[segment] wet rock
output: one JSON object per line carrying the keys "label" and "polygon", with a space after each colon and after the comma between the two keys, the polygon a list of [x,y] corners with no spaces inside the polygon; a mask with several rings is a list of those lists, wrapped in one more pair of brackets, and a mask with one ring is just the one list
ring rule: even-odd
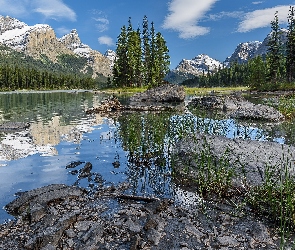
{"label": "wet rock", "polygon": [[32,190],[27,192],[19,193],[20,195],[18,198],[11,202],[7,205],[5,207],[8,213],[15,216],[20,215],[25,212],[25,213],[30,214],[30,218],[39,212],[38,217],[40,217],[43,212],[42,212],[48,203],[52,201],[63,199],[70,197],[78,197],[83,194],[82,190],[76,187],[67,186],[62,184],[53,184],[51,185]]}
{"label": "wet rock", "polygon": [[[124,249],[152,249],[156,250],[169,249],[214,249],[260,249],[279,249],[279,243],[272,240],[275,235],[269,225],[250,215],[236,217],[226,213],[220,205],[217,210],[209,202],[201,206],[195,205],[189,208],[178,206],[172,202],[156,201],[145,202],[131,199],[123,199],[118,203],[117,197],[124,194],[128,185],[123,185],[113,188],[103,188],[90,195],[82,191],[78,197],[74,196],[49,202],[46,206],[46,214],[37,221],[27,221],[20,217],[16,220],[9,223],[0,225],[0,249]],[[43,192],[39,190],[31,190],[38,196],[43,196]],[[159,209],[164,202],[166,209]],[[114,203],[117,207],[114,211]]]}
{"label": "wet rock", "polygon": [[79,174],[78,177],[79,179],[84,178],[91,176],[92,164],[89,162],[87,162],[83,168],[79,170]]}

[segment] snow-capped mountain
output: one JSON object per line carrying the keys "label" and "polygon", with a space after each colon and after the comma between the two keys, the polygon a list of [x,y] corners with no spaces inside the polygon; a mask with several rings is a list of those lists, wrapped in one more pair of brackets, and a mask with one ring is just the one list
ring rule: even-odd
{"label": "snow-capped mountain", "polygon": [[234,62],[241,63],[247,62],[250,58],[254,58],[253,57],[261,45],[263,43],[259,41],[251,41],[249,42],[240,43],[237,47],[233,53],[230,57],[226,58],[225,62],[226,64]]}
{"label": "snow-capped mountain", "polygon": [[205,54],[201,54],[190,60],[186,59],[182,60],[175,69],[175,71],[177,71],[194,75],[202,75],[203,73],[212,72],[216,72],[221,66],[222,68],[222,63],[219,61],[212,58]]}
{"label": "snow-capped mountain", "polygon": [[98,51],[92,49],[87,45],[82,43],[76,30],[73,30],[68,34],[59,39],[57,38],[53,28],[46,24],[38,24],[30,26],[14,18],[6,16],[0,16],[0,43],[20,52],[22,52],[38,60],[42,55],[46,55],[51,61],[56,62],[58,61],[58,56],[64,54],[75,55],[87,58],[87,65],[92,67],[94,78],[97,74],[101,74],[105,76],[110,76],[111,74],[110,64],[111,64],[110,60]]}
{"label": "snow-capped mountain", "polygon": [[110,60],[110,68],[112,69],[114,65],[115,61],[117,57],[117,55],[115,51],[111,50],[107,50],[104,55],[104,56]]}

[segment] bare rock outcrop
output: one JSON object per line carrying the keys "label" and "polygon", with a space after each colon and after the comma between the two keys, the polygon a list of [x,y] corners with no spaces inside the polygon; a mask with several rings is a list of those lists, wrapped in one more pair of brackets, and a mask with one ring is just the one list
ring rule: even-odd
{"label": "bare rock outcrop", "polygon": [[275,122],[282,121],[285,119],[284,115],[274,108],[266,105],[260,104],[255,104],[248,101],[244,98],[240,96],[231,95],[227,96],[217,96],[213,95],[211,96],[197,97],[192,100],[187,106],[193,107],[197,107],[207,109],[213,109],[222,111],[230,117],[239,119],[262,120],[271,121]]}

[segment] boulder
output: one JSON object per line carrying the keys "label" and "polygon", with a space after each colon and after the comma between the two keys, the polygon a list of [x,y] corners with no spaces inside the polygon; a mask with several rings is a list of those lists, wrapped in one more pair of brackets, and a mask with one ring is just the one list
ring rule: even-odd
{"label": "boulder", "polygon": [[274,108],[266,105],[259,104],[255,104],[248,101],[244,98],[240,96],[231,95],[229,96],[211,96],[197,97],[192,100],[187,106],[193,107],[197,107],[199,108],[219,110],[224,112],[231,118],[243,119],[272,121],[275,122],[282,121],[285,119],[284,115]]}
{"label": "boulder", "polygon": [[147,90],[144,92],[133,95],[130,99],[131,103],[134,102],[183,102],[185,98],[185,91],[183,86],[181,86],[174,84],[163,84],[163,85]]}

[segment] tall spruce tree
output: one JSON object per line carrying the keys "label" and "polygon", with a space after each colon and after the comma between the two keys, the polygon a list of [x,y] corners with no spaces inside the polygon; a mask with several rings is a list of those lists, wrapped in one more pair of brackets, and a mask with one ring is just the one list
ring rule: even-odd
{"label": "tall spruce tree", "polygon": [[128,86],[129,78],[128,65],[127,48],[128,50],[127,41],[127,32],[125,24],[121,29],[121,32],[119,36],[118,36],[116,53],[117,57],[114,64],[113,71],[113,81],[115,86],[120,87],[124,87]]}
{"label": "tall spruce tree", "polygon": [[293,6],[290,6],[290,8],[288,18],[288,30],[286,48],[286,68],[287,78],[288,82],[292,82],[294,80],[295,74],[295,22],[294,15],[295,15]]}
{"label": "tall spruce tree", "polygon": [[145,85],[148,85],[150,82],[150,75],[151,63],[150,38],[149,25],[148,20],[146,14],[143,19],[142,29],[143,27],[142,34],[142,51],[143,69],[143,78]]}
{"label": "tall spruce tree", "polygon": [[280,76],[280,65],[283,57],[282,50],[281,34],[280,29],[278,16],[278,12],[276,12],[275,15],[274,19],[271,23],[271,27],[272,31],[269,38],[268,44],[268,48],[267,59],[269,67],[269,73],[270,81],[273,83],[277,83]]}

